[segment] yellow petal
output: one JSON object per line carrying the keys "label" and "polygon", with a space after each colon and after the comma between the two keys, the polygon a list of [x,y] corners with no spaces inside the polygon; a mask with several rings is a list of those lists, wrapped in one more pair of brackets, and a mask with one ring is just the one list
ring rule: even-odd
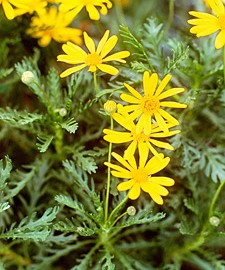
{"label": "yellow petal", "polygon": [[149,78],[149,72],[145,71],[147,72],[144,72],[143,79],[143,84],[144,92],[145,96],[153,96],[158,82],[158,77],[157,73],[153,73]]}
{"label": "yellow petal", "polygon": [[131,180],[124,182],[120,183],[117,185],[117,189],[120,191],[124,191],[130,189],[134,184],[135,182],[132,178]]}
{"label": "yellow petal", "polygon": [[207,13],[194,11],[190,11],[189,14],[200,19],[209,19],[214,20],[216,17],[214,15]]}
{"label": "yellow petal", "polygon": [[114,48],[118,40],[118,37],[114,35],[110,37],[105,44],[105,46],[103,47],[101,52],[100,55],[102,59]]}
{"label": "yellow petal", "polygon": [[132,141],[132,142],[124,152],[124,159],[131,161],[132,155],[133,157],[137,146],[137,142],[136,141]]}
{"label": "yellow petal", "polygon": [[[103,139],[109,142],[114,143],[123,143],[128,142],[132,140],[131,134],[127,132],[123,132],[113,131],[111,132],[107,135],[104,136]],[[105,133],[105,130],[102,131]]]}
{"label": "yellow petal", "polygon": [[129,85],[125,83],[124,84],[124,85],[133,96],[140,100],[141,98],[142,100],[142,96],[139,92]]}
{"label": "yellow petal", "polygon": [[119,73],[119,70],[116,68],[110,65],[104,64],[100,64],[96,66],[102,71],[111,75],[115,75]]}
{"label": "yellow petal", "polygon": [[71,54],[71,59],[73,56],[79,59],[85,59],[87,55],[87,53],[81,48],[75,44],[71,42],[67,42],[66,44],[63,44],[62,48],[64,52],[70,56]]}
{"label": "yellow petal", "polygon": [[165,107],[176,108],[186,108],[187,106],[186,104],[178,103],[179,102],[167,101],[163,101],[165,102],[160,102],[160,105]]}
{"label": "yellow petal", "polygon": [[179,123],[177,119],[176,119],[171,115],[167,112],[162,109],[159,109],[159,113],[169,122],[174,123],[172,124],[178,125]]}
{"label": "yellow petal", "polygon": [[122,99],[127,102],[130,103],[136,103],[136,104],[140,103],[140,100],[135,97],[128,94],[122,94],[121,96],[121,100]]}
{"label": "yellow petal", "polygon": [[167,74],[161,82],[158,87],[155,93],[155,96],[159,96],[160,94],[164,89],[170,80],[172,76],[169,74]]}
{"label": "yellow petal", "polygon": [[113,115],[113,119],[123,127],[128,130],[131,131],[135,126],[132,120],[130,118],[129,120],[129,115],[126,114],[126,113],[123,115],[119,113],[114,113]]}
{"label": "yellow petal", "polygon": [[168,127],[165,121],[159,112],[155,112],[154,115],[157,123],[161,129],[163,131],[167,134],[169,132]]}
{"label": "yellow petal", "polygon": [[140,185],[137,183],[135,183],[131,189],[128,194],[128,196],[131,200],[135,200],[140,196],[141,188],[140,190]]}
{"label": "yellow petal", "polygon": [[224,13],[225,12],[224,7],[224,6],[221,0],[207,0],[207,2],[210,6],[215,14],[219,16],[219,15]]}
{"label": "yellow petal", "polygon": [[106,30],[103,36],[99,42],[99,44],[98,44],[96,52],[97,52],[99,55],[105,45],[106,42],[109,36],[109,30]]}
{"label": "yellow petal", "polygon": [[153,177],[149,178],[151,179],[151,182],[157,183],[164,186],[173,186],[175,182],[172,178],[159,176],[160,177]]}
{"label": "yellow petal", "polygon": [[2,4],[3,9],[7,18],[7,19],[11,20],[14,19],[15,16],[14,11],[12,7],[8,1],[3,1]]}
{"label": "yellow petal", "polygon": [[122,167],[118,165],[113,164],[108,162],[104,162],[104,166],[105,165],[109,167],[114,170],[118,170],[116,171],[124,173],[127,174],[129,174],[129,176],[127,178],[131,177],[130,176],[130,173],[131,172]]}
{"label": "yellow petal", "polygon": [[154,202],[160,205],[164,204],[163,203],[163,200],[161,196],[157,193],[156,192],[151,190],[149,193],[150,197],[152,198]]}
{"label": "yellow petal", "polygon": [[84,64],[81,64],[83,65],[80,65],[70,68],[66,70],[60,74],[60,77],[63,78],[70,75],[71,74],[76,72],[82,69],[88,65]]}
{"label": "yellow petal", "polygon": [[217,36],[215,40],[215,48],[218,49],[222,48],[225,44],[225,30],[222,30]]}
{"label": "yellow petal", "polygon": [[159,154],[160,158],[159,158],[155,156],[150,159],[147,163],[146,166],[145,166],[148,171],[149,174],[154,174],[160,171],[165,168],[168,164],[170,160],[170,158],[169,157],[163,158],[163,154]]}
{"label": "yellow petal", "polygon": [[161,156],[159,154],[149,142],[146,143],[149,149],[153,155],[160,159],[161,159]]}
{"label": "yellow petal", "polygon": [[87,4],[86,7],[86,9],[89,15],[90,19],[95,20],[99,20],[100,18],[99,12],[98,11],[96,7],[92,4]]}
{"label": "yellow petal", "polygon": [[149,149],[146,144],[147,143],[141,142],[138,143],[139,157],[139,168],[144,168],[147,160],[148,159]]}
{"label": "yellow petal", "polygon": [[122,179],[127,178],[131,178],[131,175],[127,173],[116,171],[111,171],[111,174],[116,177],[119,178],[124,178]]}
{"label": "yellow petal", "polygon": [[158,97],[159,100],[175,95],[184,91],[185,91],[184,88],[172,88],[160,94]]}
{"label": "yellow petal", "polygon": [[51,36],[49,35],[43,35],[41,39],[38,40],[38,42],[39,46],[44,47],[48,46],[51,41]]}
{"label": "yellow petal", "polygon": [[133,169],[132,166],[130,166],[126,160],[116,153],[114,152],[112,152],[112,156],[125,167],[129,170],[132,170]]}
{"label": "yellow petal", "polygon": [[95,45],[94,41],[90,38],[86,32],[83,33],[84,37],[84,41],[87,48],[90,52],[90,53],[94,53],[95,51]]}
{"label": "yellow petal", "polygon": [[128,51],[121,51],[116,53],[115,53],[103,59],[103,62],[112,61],[117,61],[122,63],[126,63],[126,61],[121,58],[125,58],[129,56],[130,56],[130,52]]}
{"label": "yellow petal", "polygon": [[150,139],[150,142],[158,147],[163,148],[170,150],[174,150],[173,146],[168,143],[159,141],[158,140]]}

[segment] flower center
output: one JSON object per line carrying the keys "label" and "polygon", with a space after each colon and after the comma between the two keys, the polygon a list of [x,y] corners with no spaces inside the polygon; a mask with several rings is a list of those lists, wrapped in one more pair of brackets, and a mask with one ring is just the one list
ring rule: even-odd
{"label": "flower center", "polygon": [[100,56],[96,52],[88,54],[85,60],[85,63],[89,66],[97,66],[97,65],[102,63],[102,60]]}
{"label": "flower center", "polygon": [[225,29],[225,14],[220,14],[222,15],[219,15],[218,19],[218,23],[219,27],[223,30]]}
{"label": "flower center", "polygon": [[160,107],[160,102],[157,97],[153,96],[149,97],[150,96],[146,96],[144,97],[143,97],[142,101],[140,105],[141,105],[141,109],[143,113],[152,115],[153,114],[158,111],[158,110]]}
{"label": "flower center", "polygon": [[131,131],[132,136],[133,140],[135,140],[139,142],[145,142],[149,141],[149,135],[144,134],[143,132],[139,133],[136,133],[136,127],[135,129]]}
{"label": "flower center", "polygon": [[143,182],[147,182],[149,176],[147,171],[146,168],[139,168],[135,170],[132,173],[132,177],[135,181],[136,182],[140,183]]}

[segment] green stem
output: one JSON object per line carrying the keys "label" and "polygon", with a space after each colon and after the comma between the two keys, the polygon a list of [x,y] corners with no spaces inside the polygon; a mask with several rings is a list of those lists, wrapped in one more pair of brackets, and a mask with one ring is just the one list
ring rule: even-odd
{"label": "green stem", "polygon": [[114,209],[111,213],[109,217],[109,221],[113,220],[112,219],[115,215],[123,206],[126,202],[128,198],[128,196],[126,196],[116,207],[115,209],[114,207]]}
{"label": "green stem", "polygon": [[120,4],[116,3],[115,4],[115,8],[119,24],[123,25],[125,22],[124,14],[123,9]]}
{"label": "green stem", "polygon": [[51,103],[49,98],[44,89],[35,81],[34,82],[34,83],[42,93],[45,98],[46,98],[48,106],[48,109],[50,109],[51,114],[53,111]]}
{"label": "green stem", "polygon": [[[93,73],[94,85],[96,96],[98,95],[99,91],[97,79],[97,76],[96,71]],[[100,99],[99,98],[99,103],[102,108],[103,106],[103,105]]]}
{"label": "green stem", "polygon": [[225,45],[222,50],[223,58],[223,68],[224,82],[224,86],[225,84]]}
{"label": "green stem", "polygon": [[169,13],[167,23],[165,27],[165,31],[163,32],[165,32],[165,36],[167,36],[169,30],[173,22],[174,14],[174,0],[169,0]]}
{"label": "green stem", "polygon": [[112,228],[117,222],[117,221],[127,214],[129,213],[127,211],[125,212],[116,218],[112,225],[111,224]]}
{"label": "green stem", "polygon": [[[105,220],[106,222],[108,218],[108,214],[109,198],[110,187],[111,179],[111,171],[110,167],[108,167],[107,172],[107,186],[106,191],[105,208]],[[112,145],[111,141],[109,144],[108,159],[109,164],[111,161]],[[110,120],[111,124],[110,127],[111,125],[111,130],[113,130],[113,119],[111,115]]]}
{"label": "green stem", "polygon": [[225,183],[225,178],[220,184],[214,196],[210,206],[209,211],[208,218],[209,218],[213,215],[213,211],[215,204],[222,189]]}

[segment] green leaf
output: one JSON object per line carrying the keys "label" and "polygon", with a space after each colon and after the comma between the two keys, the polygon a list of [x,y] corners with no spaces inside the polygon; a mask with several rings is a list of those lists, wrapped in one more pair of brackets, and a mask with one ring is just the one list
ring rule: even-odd
{"label": "green leaf", "polygon": [[62,128],[66,130],[70,133],[75,133],[78,127],[78,124],[74,118],[69,118],[71,119],[68,119],[64,122],[60,124]]}
{"label": "green leaf", "polygon": [[104,254],[100,261],[99,260],[99,264],[101,264],[101,269],[104,270],[113,270],[115,269],[115,265],[112,261],[112,260],[114,257],[114,255],[111,255],[106,249],[104,253]]}
{"label": "green leaf", "polygon": [[6,155],[5,160],[1,159],[0,162],[0,191],[3,191],[5,188],[7,184],[5,182],[10,176],[10,175],[12,168],[12,164],[10,159]]}
{"label": "green leaf", "polygon": [[39,134],[37,138],[38,141],[40,141],[36,143],[38,149],[41,153],[46,152],[54,137],[55,136],[52,136],[44,134]]}
{"label": "green leaf", "polygon": [[4,203],[0,203],[0,213],[10,208],[10,206],[8,202],[2,202]]}
{"label": "green leaf", "polygon": [[37,213],[33,213],[30,217],[26,217],[21,221],[17,227],[15,227],[16,223],[12,224],[9,230],[0,235],[0,238],[13,239],[21,239],[26,240],[30,239],[34,241],[43,241],[47,238],[51,231],[50,226],[55,218],[59,210],[59,207],[56,207],[52,208],[48,208],[39,219],[35,218]]}
{"label": "green leaf", "polygon": [[84,170],[88,172],[89,174],[94,173],[96,172],[97,166],[95,160],[91,155],[90,157],[90,152],[88,151],[82,151],[78,149],[75,153],[74,152],[73,158],[77,164],[79,166]]}
{"label": "green leaf", "polygon": [[0,80],[4,78],[5,77],[6,77],[13,72],[14,69],[13,68],[9,68],[7,69],[0,69]]}

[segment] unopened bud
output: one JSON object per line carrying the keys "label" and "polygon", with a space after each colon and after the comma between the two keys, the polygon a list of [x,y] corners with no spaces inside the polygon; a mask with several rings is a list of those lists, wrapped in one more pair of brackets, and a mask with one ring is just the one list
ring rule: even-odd
{"label": "unopened bud", "polygon": [[111,116],[116,110],[117,107],[116,102],[112,101],[113,100],[109,100],[105,103],[104,104],[104,109],[107,114]]}
{"label": "unopened bud", "polygon": [[34,81],[34,74],[30,71],[26,71],[22,74],[21,79],[21,81],[25,84],[29,85],[30,84]]}
{"label": "unopened bud", "polygon": [[221,220],[217,217],[215,216],[211,216],[213,217],[210,217],[209,221],[211,225],[217,227],[219,225],[220,221]]}
{"label": "unopened bud", "polygon": [[128,215],[133,216],[136,214],[136,208],[133,206],[129,206],[127,209],[127,211]]}
{"label": "unopened bud", "polygon": [[63,117],[66,116],[67,112],[68,111],[64,108],[60,108],[62,109],[59,109],[59,115]]}

